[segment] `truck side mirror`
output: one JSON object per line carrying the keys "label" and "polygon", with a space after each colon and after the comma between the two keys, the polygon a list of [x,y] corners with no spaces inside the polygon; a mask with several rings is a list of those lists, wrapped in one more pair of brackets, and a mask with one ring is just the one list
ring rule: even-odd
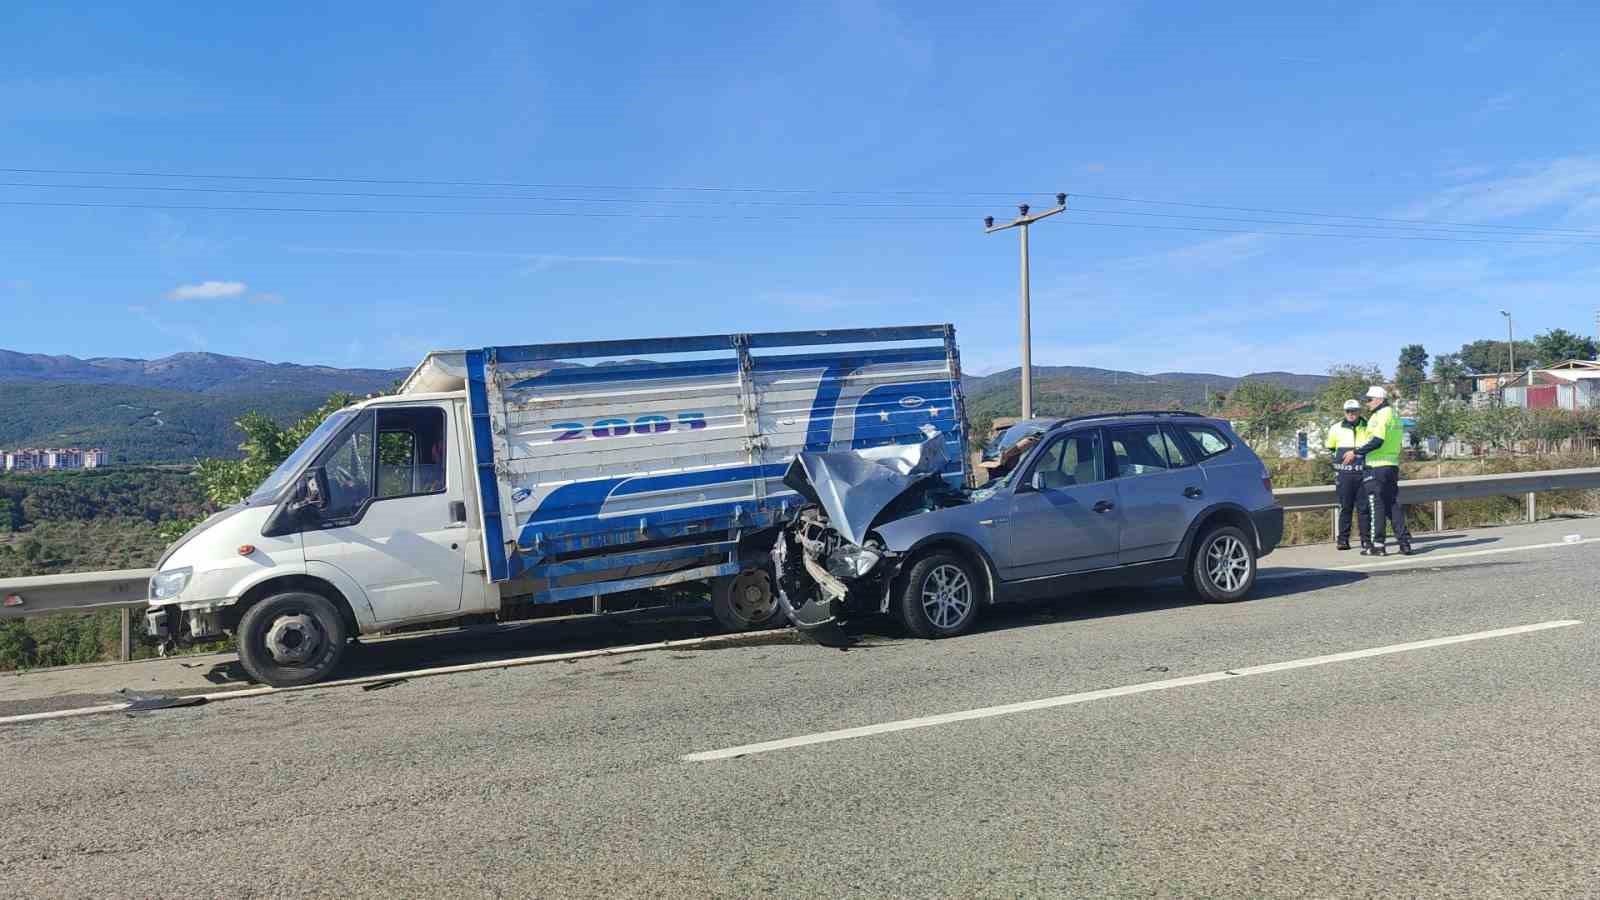
{"label": "truck side mirror", "polygon": [[303,506],[319,509],[325,508],[327,503],[327,492],[325,488],[325,475],[322,469],[316,468],[307,473],[302,491]]}

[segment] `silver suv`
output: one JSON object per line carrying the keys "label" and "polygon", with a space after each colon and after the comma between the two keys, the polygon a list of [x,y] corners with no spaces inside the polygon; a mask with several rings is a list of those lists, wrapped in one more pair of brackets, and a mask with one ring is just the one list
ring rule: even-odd
{"label": "silver suv", "polygon": [[1152,412],[1023,421],[1005,431],[986,460],[996,479],[978,490],[952,488],[944,438],[936,434],[920,447],[892,447],[852,453],[803,453],[791,466],[784,481],[810,501],[781,532],[773,553],[780,603],[802,630],[822,631],[863,613],[895,613],[915,635],[931,638],[958,635],[971,628],[982,605],[1181,577],[1193,592],[1210,601],[1242,600],[1254,584],[1258,559],[1274,550],[1282,535],[1283,511],[1273,500],[1269,472],[1224,421],[1186,413]]}

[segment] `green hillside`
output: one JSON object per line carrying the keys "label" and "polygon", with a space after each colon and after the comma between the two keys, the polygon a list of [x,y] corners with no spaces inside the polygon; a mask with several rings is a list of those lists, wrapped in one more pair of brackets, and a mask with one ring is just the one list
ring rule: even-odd
{"label": "green hillside", "polygon": [[99,447],[109,451],[113,464],[193,461],[198,458],[236,455],[242,435],[231,423],[247,411],[259,411],[283,422],[292,421],[322,403],[327,395],[321,392],[280,391],[234,396],[193,393],[125,385],[13,382],[0,384],[0,449],[22,446],[62,446]]}
{"label": "green hillside", "polygon": [[[1181,385],[1135,384],[1112,386],[1099,384],[1087,385],[1076,379],[1043,379],[1033,382],[1035,415],[1064,417],[1099,412],[1158,409],[1203,409],[1203,387],[1188,389]],[[1020,415],[1020,383],[1013,382],[989,387],[966,396],[966,410],[976,441],[987,437],[993,418]]]}

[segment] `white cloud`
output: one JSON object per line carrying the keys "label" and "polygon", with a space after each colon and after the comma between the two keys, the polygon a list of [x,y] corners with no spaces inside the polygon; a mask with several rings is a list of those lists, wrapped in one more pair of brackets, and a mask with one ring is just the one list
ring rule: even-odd
{"label": "white cloud", "polygon": [[174,300],[195,300],[226,299],[242,297],[248,289],[247,283],[233,281],[212,281],[180,285],[168,293],[168,298]]}
{"label": "white cloud", "polygon": [[1572,157],[1519,166],[1515,174],[1455,186],[1403,209],[1399,216],[1406,218],[1424,218],[1448,215],[1465,219],[1493,219],[1513,217],[1537,211],[1568,207],[1587,201],[1600,186],[1600,157]]}
{"label": "white cloud", "polygon": [[1240,234],[1199,243],[1163,254],[1161,258],[1163,262],[1181,269],[1194,268],[1213,268],[1224,267],[1258,255],[1265,251],[1263,245],[1268,239],[1262,235],[1250,234]]}

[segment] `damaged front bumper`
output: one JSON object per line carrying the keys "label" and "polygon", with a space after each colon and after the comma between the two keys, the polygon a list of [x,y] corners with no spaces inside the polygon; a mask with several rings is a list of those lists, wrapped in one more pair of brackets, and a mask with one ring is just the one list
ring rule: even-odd
{"label": "damaged front bumper", "polygon": [[889,446],[851,452],[812,452],[799,454],[784,476],[784,483],[809,501],[780,532],[772,554],[778,601],[792,623],[800,630],[811,632],[837,627],[853,614],[888,612],[893,584],[901,568],[902,556],[887,549],[870,529],[882,523],[946,505],[965,503],[967,498],[944,481],[947,458],[944,436],[930,429],[921,444]]}
{"label": "damaged front bumper", "polygon": [[815,508],[807,508],[780,534],[772,553],[778,602],[790,621],[802,631],[817,631],[840,625],[853,614],[884,612],[888,609],[890,587],[900,568],[900,555],[888,552],[869,537],[867,545],[850,544],[830,525],[822,512]]}
{"label": "damaged front bumper", "polygon": [[145,629],[148,636],[162,643],[184,643],[221,637],[224,633],[221,609],[214,607],[183,609],[175,603],[149,609],[145,615]]}

